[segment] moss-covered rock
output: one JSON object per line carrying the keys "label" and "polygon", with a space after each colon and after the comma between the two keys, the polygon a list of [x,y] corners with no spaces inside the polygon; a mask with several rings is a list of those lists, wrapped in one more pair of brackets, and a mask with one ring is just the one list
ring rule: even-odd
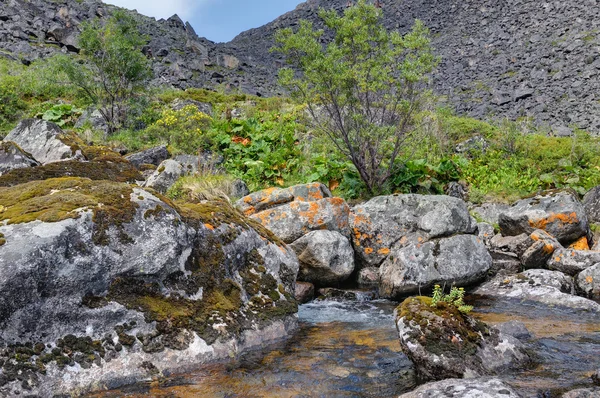
{"label": "moss-covered rock", "polygon": [[529,357],[520,342],[512,337],[503,335],[497,330],[461,312],[452,304],[441,302],[432,307],[432,299],[427,297],[412,297],[404,301],[398,308],[396,322],[402,349],[414,363],[421,380],[437,380],[488,375],[492,375],[512,367],[522,366],[529,362]]}
{"label": "moss-covered rock", "polygon": [[[297,304],[293,296],[298,264],[295,254],[263,227],[248,219],[228,204],[217,202],[188,205],[174,203],[152,191],[112,181],[67,177],[30,182],[10,187],[0,187],[0,376],[0,395],[26,390],[35,395],[80,393],[109,384],[115,386],[146,378],[150,370],[155,374],[186,370],[209,361],[227,358],[246,349],[284,338],[296,324]],[[101,376],[87,369],[102,367]]]}

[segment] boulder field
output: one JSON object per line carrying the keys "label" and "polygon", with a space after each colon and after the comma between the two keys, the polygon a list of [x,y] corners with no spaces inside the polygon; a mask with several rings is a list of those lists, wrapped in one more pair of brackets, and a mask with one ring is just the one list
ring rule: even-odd
{"label": "boulder field", "polygon": [[476,295],[600,314],[600,256],[592,232],[599,195],[590,193],[582,204],[575,193],[561,190],[544,192],[510,206],[490,204],[474,207],[455,197],[407,194],[381,196],[351,207],[319,183],[253,192],[232,204],[226,201],[173,202],[161,194],[178,178],[204,166],[217,167],[222,160],[210,154],[172,158],[164,146],[123,157],[109,148],[90,146],[51,123],[34,119],[21,122],[0,144],[0,396],[34,396],[77,395],[188,371],[207,363],[226,359],[286,338],[296,329],[298,302],[310,301],[317,294],[335,301],[379,297],[400,301],[395,320],[400,343],[423,381],[433,381],[407,396],[433,397],[439,387],[453,393],[481,390],[491,397],[513,395],[512,389],[493,377],[528,365],[533,359],[514,334],[527,335],[518,325],[495,329],[446,304],[432,306],[429,298],[408,296],[430,292],[434,285],[468,287]]}

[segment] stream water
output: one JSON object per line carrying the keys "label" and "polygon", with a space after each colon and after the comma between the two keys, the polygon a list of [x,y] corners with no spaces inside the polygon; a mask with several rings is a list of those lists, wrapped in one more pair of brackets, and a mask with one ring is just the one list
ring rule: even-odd
{"label": "stream water", "polygon": [[[224,397],[394,397],[415,387],[415,376],[411,362],[400,350],[393,319],[393,309],[398,304],[383,300],[369,301],[333,301],[325,300],[302,305],[299,311],[300,329],[289,341],[262,352],[250,353],[231,363],[210,366],[196,372],[149,384],[140,384],[124,389],[93,395],[98,398],[131,397]],[[523,321],[534,337],[527,344],[537,356],[537,365],[525,371],[505,376],[506,381],[526,397],[556,398],[565,389],[591,386],[589,375],[600,366],[600,316],[517,302],[480,300],[475,301],[475,316],[491,324],[514,320]]]}

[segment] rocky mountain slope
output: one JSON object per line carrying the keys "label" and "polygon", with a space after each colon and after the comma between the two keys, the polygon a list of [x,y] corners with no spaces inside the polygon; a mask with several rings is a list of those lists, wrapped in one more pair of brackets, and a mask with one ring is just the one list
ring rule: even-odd
{"label": "rocky mountain slope", "polygon": [[[432,82],[436,92],[444,96],[449,106],[462,113],[478,117],[507,117],[514,120],[529,117],[558,134],[568,134],[576,127],[600,133],[600,106],[596,93],[600,87],[598,72],[600,68],[598,31],[600,12],[597,0],[539,2],[527,0],[480,1],[436,0],[381,0],[385,24],[390,28],[407,31],[416,17],[423,20],[433,33],[435,47],[442,60]],[[341,10],[348,4],[348,0],[310,0],[265,26],[242,33],[230,43],[216,44],[197,36],[192,27],[176,17],[158,21],[139,15],[143,32],[151,37],[146,53],[153,58],[158,83],[169,84],[179,87],[227,85],[252,94],[271,95],[281,93],[275,82],[276,70],[284,63],[280,55],[270,53],[274,32],[281,27],[295,26],[301,18],[318,22],[317,10],[321,7]],[[0,10],[0,48],[6,55],[27,61],[58,51],[76,51],[76,35],[79,22],[93,17],[106,15],[113,7],[94,0],[82,1],[2,0]]]}

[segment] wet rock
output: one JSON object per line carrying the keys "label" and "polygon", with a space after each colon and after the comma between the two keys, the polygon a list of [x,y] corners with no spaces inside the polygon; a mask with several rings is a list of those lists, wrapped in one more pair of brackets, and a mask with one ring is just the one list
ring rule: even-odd
{"label": "wet rock", "polygon": [[569,275],[573,276],[597,263],[600,263],[600,251],[585,251],[570,249],[559,249],[554,252],[547,264],[549,269],[559,271]]}
{"label": "wet rock", "polygon": [[313,300],[315,291],[314,285],[312,283],[304,282],[297,281],[295,288],[295,298],[299,303],[303,304]]}
{"label": "wet rock", "polygon": [[588,219],[582,204],[574,194],[568,191],[553,191],[527,199],[523,199],[514,204],[499,216],[499,226],[503,236],[516,236],[524,233],[530,234],[539,229],[546,231],[563,244],[568,244],[588,234],[589,230]]}
{"label": "wet rock", "polygon": [[368,267],[360,270],[358,274],[357,281],[359,288],[373,288],[379,286],[379,269],[375,267]]}
{"label": "wet rock", "polygon": [[521,396],[510,386],[504,383],[502,380],[494,378],[477,378],[473,379],[451,379],[435,382],[428,383],[411,392],[399,396],[399,398],[476,398],[520,398]]}
{"label": "wet rock", "polygon": [[161,145],[125,156],[125,158],[137,168],[139,169],[142,165],[152,165],[159,166],[161,163],[169,158],[169,154],[166,145]]}
{"label": "wet rock", "polygon": [[378,296],[376,292],[372,290],[351,290],[332,288],[323,288],[318,290],[320,300],[321,299],[337,300],[352,301],[367,301],[374,300],[378,298]]}
{"label": "wet rock", "polygon": [[531,338],[531,333],[527,329],[524,323],[519,321],[512,320],[512,321],[502,323],[495,326],[502,334],[508,335],[516,338],[520,340],[527,340]]}
{"label": "wet rock", "polygon": [[380,291],[381,296],[387,298],[397,298],[417,292],[421,289],[427,289],[432,287],[436,284],[444,284],[460,286],[468,285],[483,279],[492,265],[492,258],[483,244],[478,238],[472,235],[457,235],[452,237],[421,243],[414,243],[401,247],[394,247],[388,257],[380,267],[380,278],[381,282]]}
{"label": "wet rock", "polygon": [[513,337],[502,334],[497,330],[461,312],[453,305],[443,302],[434,307],[430,297],[414,297],[405,300],[397,310],[396,324],[403,352],[414,362],[419,377],[423,380],[440,380],[452,378],[472,377],[494,375],[500,372],[526,365],[530,360],[521,342]]}
{"label": "wet rock", "polygon": [[302,281],[310,282],[318,286],[335,286],[347,279],[354,270],[354,252],[348,239],[338,232],[332,231],[312,231],[294,242],[289,246],[297,253],[300,264],[300,270],[297,278]]}
{"label": "wet rock", "polygon": [[570,277],[559,272],[544,270],[529,270],[523,273],[511,276],[498,276],[475,289],[472,293],[487,297],[512,299],[525,302],[527,301],[538,302],[546,305],[586,311],[600,312],[600,304],[588,299],[570,294],[572,287],[572,281]]}
{"label": "wet rock", "polygon": [[272,188],[256,192],[242,198],[235,205],[245,214],[249,216],[259,212],[296,201],[318,201],[327,198],[331,198],[332,196],[329,190],[325,185],[318,183],[298,185],[284,189]]}
{"label": "wet rock", "polygon": [[[175,207],[143,189],[127,184],[78,178],[59,178],[27,183],[8,188],[0,187],[0,346],[38,342],[40,347],[22,359],[30,384],[28,393],[45,398],[54,395],[82,394],[104,385],[117,386],[146,379],[148,372],[140,368],[144,362],[151,362],[161,374],[179,372],[284,338],[296,327],[297,304],[293,296],[298,264],[295,253],[265,229],[252,223],[226,203],[212,202]],[[11,395],[13,390],[22,391],[14,373],[6,385],[0,386],[0,396]],[[103,360],[110,344],[118,354],[109,354],[110,362]],[[0,350],[0,369],[5,370],[5,352]]]}
{"label": "wet rock", "polygon": [[29,154],[24,151],[16,144],[10,141],[0,142],[0,176],[11,170],[39,166],[40,164]]}
{"label": "wet rock", "polygon": [[378,266],[387,258],[393,245],[405,236],[419,231],[425,240],[465,233],[475,233],[476,227],[467,209],[465,202],[459,199],[447,196],[398,195],[376,197],[363,204],[356,206],[350,216],[350,226],[352,230],[353,242],[358,261],[361,267]]}
{"label": "wet rock", "polygon": [[348,238],[350,234],[348,224],[349,207],[343,199],[339,198],[326,198],[314,201],[304,201],[298,200],[251,215],[250,217],[257,221],[271,231],[277,236],[287,243],[292,243],[311,231],[325,230],[338,232]]}
{"label": "wet rock", "polygon": [[592,266],[584,270],[577,275],[575,279],[576,289],[579,294],[585,297],[596,300],[600,299],[600,263]]}
{"label": "wet rock", "polygon": [[55,162],[82,158],[81,151],[76,147],[74,147],[67,141],[67,137],[60,127],[53,123],[38,119],[27,119],[20,122],[4,139],[5,142],[11,141],[17,144],[22,150],[27,152],[40,163],[45,164]]}

